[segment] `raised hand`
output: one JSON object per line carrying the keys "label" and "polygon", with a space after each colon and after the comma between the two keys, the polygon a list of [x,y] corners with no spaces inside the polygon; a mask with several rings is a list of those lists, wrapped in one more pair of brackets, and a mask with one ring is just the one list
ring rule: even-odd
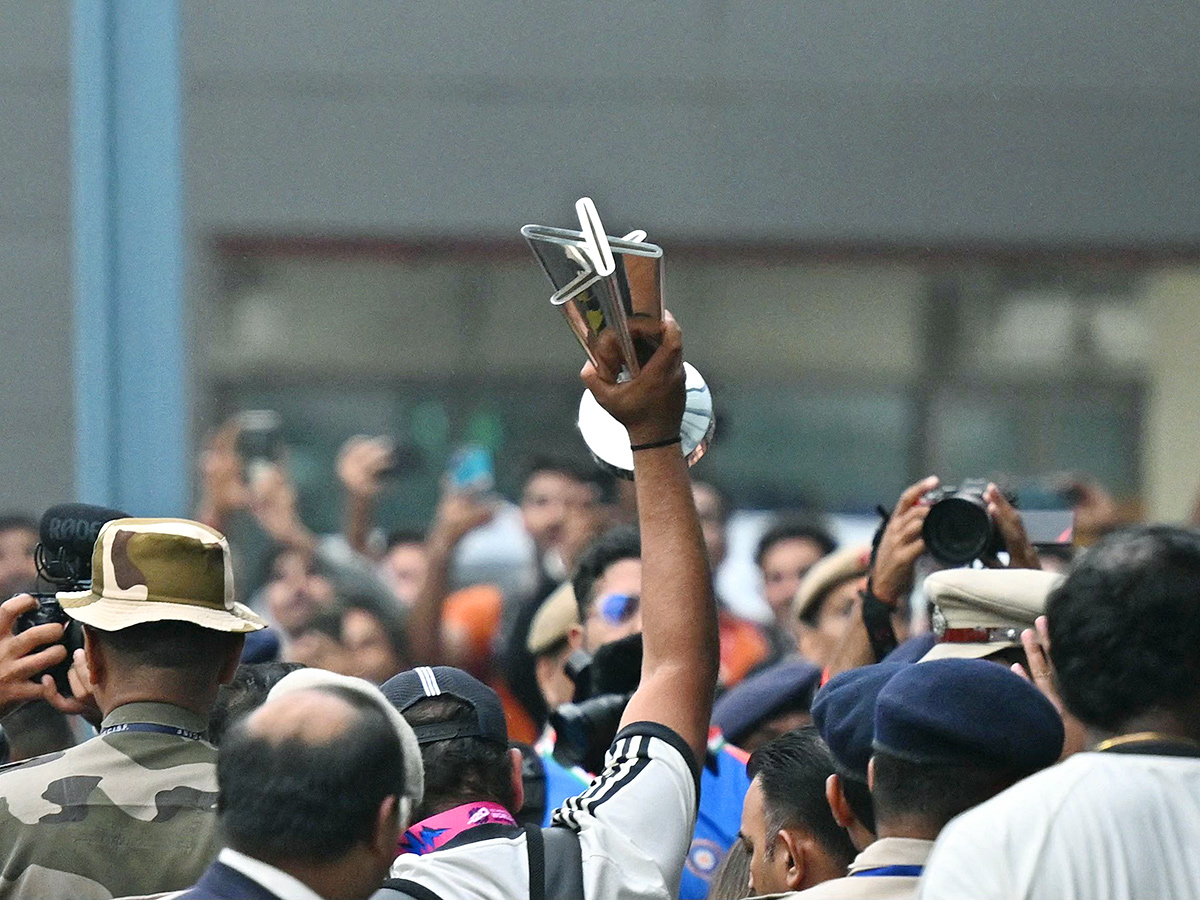
{"label": "raised hand", "polygon": [[1035,621],[1035,629],[1026,629],[1022,632],[1021,639],[1028,663],[1028,672],[1017,662],[1010,667],[1016,674],[1031,681],[1055,707],[1063,718],[1065,736],[1062,759],[1087,748],[1086,727],[1066,709],[1058,690],[1049,656],[1050,642],[1046,616],[1039,616]]}
{"label": "raised hand", "polygon": [[587,362],[581,372],[581,378],[603,408],[626,427],[632,444],[652,443],[678,437],[685,401],[685,392],[681,333],[678,325],[669,312],[664,312],[661,328],[661,342],[637,376],[626,381],[618,382],[617,375],[622,365],[615,338],[610,334],[602,333],[594,349],[599,365]]}
{"label": "raised hand", "polygon": [[382,488],[381,473],[391,465],[394,446],[391,438],[356,435],[348,440],[341,448],[336,465],[337,475],[346,492],[354,497],[373,498],[379,494]]}
{"label": "raised hand", "polygon": [[1030,541],[1018,512],[994,483],[989,483],[983,495],[989,513],[1004,541],[1009,557],[1008,568],[1042,569],[1037,552]]}
{"label": "raised hand", "polygon": [[[34,680],[38,674],[67,659],[67,650],[60,642],[65,628],[61,623],[49,623],[38,625],[16,634],[14,628],[19,616],[37,609],[38,601],[30,594],[20,594],[0,603],[0,716],[28,702],[45,698],[45,688],[40,681]],[[47,674],[46,678],[53,684],[53,679]]]}
{"label": "raised hand", "polygon": [[929,476],[906,488],[900,497],[885,527],[874,561],[870,578],[872,593],[884,603],[893,606],[901,600],[913,585],[915,561],[927,550],[921,532],[930,507],[920,502],[924,495],[939,485],[937,476]]}

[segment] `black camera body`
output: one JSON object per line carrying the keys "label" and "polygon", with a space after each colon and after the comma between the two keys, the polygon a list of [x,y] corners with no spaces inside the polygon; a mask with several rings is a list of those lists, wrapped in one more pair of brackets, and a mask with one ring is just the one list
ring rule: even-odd
{"label": "black camera body", "polygon": [[579,649],[567,659],[566,672],[576,686],[573,702],[562,705],[550,715],[550,722],[556,733],[554,757],[565,766],[577,766],[595,774],[603,769],[604,755],[616,734],[625,708],[640,679],[642,652],[642,635],[634,634],[600,647],[594,655]]}
{"label": "black camera body", "polygon": [[59,692],[65,697],[71,694],[68,676],[74,651],[83,647],[82,628],[63,610],[56,597],[57,592],[75,592],[90,589],[92,576],[92,554],[99,531],[108,520],[127,517],[126,513],[117,510],[82,504],[61,504],[47,510],[39,524],[39,543],[35,551],[35,561],[40,581],[48,582],[55,590],[33,592],[39,607],[18,617],[14,627],[15,634],[43,624],[57,623],[65,626],[61,642],[67,650],[67,659],[45,671],[53,676]]}
{"label": "black camera body", "polygon": [[[987,508],[987,504],[983,497],[988,481],[980,479],[967,479],[957,486],[942,486],[927,493],[922,500],[930,507],[923,526],[922,535],[929,553],[942,563],[952,566],[962,566],[982,557],[989,557],[1006,550],[1004,541]],[[1005,495],[1015,507],[1017,501],[1016,495]]]}
{"label": "black camera body", "polygon": [[63,644],[67,651],[67,658],[36,676],[36,680],[40,680],[42,674],[52,674],[60,695],[71,696],[68,674],[75,650],[83,647],[83,637],[81,627],[65,613],[53,593],[36,592],[32,595],[38,600],[38,608],[19,616],[14,626],[14,632],[19,633],[39,625],[56,623],[64,625],[64,631],[59,643]]}

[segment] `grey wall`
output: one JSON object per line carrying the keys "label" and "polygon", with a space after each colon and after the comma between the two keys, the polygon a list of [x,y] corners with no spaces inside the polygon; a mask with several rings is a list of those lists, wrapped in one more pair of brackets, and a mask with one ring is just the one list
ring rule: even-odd
{"label": "grey wall", "polygon": [[[401,238],[453,234],[510,238],[524,221],[569,222],[571,200],[587,191],[608,211],[611,227],[644,226],[657,238],[913,243],[1200,244],[1200,180],[1195,173],[1200,134],[1200,60],[1194,49],[1200,9],[1194,2],[871,2],[571,2],[235,0],[184,0],[188,208],[194,251],[192,300],[200,323],[215,286],[207,246],[215,235],[234,233],[382,233]],[[69,280],[68,3],[0,0],[0,290],[5,316],[0,338],[0,472],[0,505],[34,508],[70,493]]]}
{"label": "grey wall", "polygon": [[0,327],[0,508],[38,512],[55,501],[70,499],[73,477],[71,378],[69,116],[67,69],[67,4],[6,1],[0,5],[0,308],[3,312]]}
{"label": "grey wall", "polygon": [[191,86],[191,185],[197,222],[249,226],[511,234],[514,224],[560,218],[583,190],[655,234],[890,241],[1193,241],[1200,233],[1200,183],[1193,170],[1200,131],[1200,71],[1193,40],[1200,10],[1194,2],[1139,3],[1021,0],[987,4],[952,2],[536,2],[342,3],[202,1],[186,4]]}

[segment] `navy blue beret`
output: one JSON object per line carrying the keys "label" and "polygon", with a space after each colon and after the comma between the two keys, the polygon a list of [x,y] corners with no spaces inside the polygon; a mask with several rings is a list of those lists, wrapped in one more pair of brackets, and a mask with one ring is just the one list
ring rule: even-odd
{"label": "navy blue beret", "polygon": [[736,744],[762,724],[776,715],[792,709],[809,707],[813,694],[819,683],[821,672],[818,667],[802,660],[791,660],[778,663],[747,678],[723,695],[714,706],[712,721],[732,744]]}
{"label": "navy blue beret", "polygon": [[945,764],[968,763],[1030,773],[1055,763],[1062,752],[1064,733],[1061,715],[1036,687],[1002,665],[983,660],[947,658],[906,666],[889,681],[879,694],[875,711],[875,749],[912,762]]}
{"label": "navy blue beret", "polygon": [[891,678],[908,664],[880,663],[843,672],[835,676],[817,692],[812,708],[814,722],[833,755],[841,773],[866,783],[868,763],[873,752],[872,745],[874,733],[876,698]]}

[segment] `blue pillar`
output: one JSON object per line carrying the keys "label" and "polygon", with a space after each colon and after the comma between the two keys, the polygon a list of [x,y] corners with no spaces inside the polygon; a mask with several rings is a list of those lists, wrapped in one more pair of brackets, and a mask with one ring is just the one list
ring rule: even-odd
{"label": "blue pillar", "polygon": [[116,506],[136,515],[184,515],[187,510],[189,473],[186,335],[185,331],[181,139],[180,32],[177,0],[74,0],[72,22],[72,79],[76,477],[78,500]]}

